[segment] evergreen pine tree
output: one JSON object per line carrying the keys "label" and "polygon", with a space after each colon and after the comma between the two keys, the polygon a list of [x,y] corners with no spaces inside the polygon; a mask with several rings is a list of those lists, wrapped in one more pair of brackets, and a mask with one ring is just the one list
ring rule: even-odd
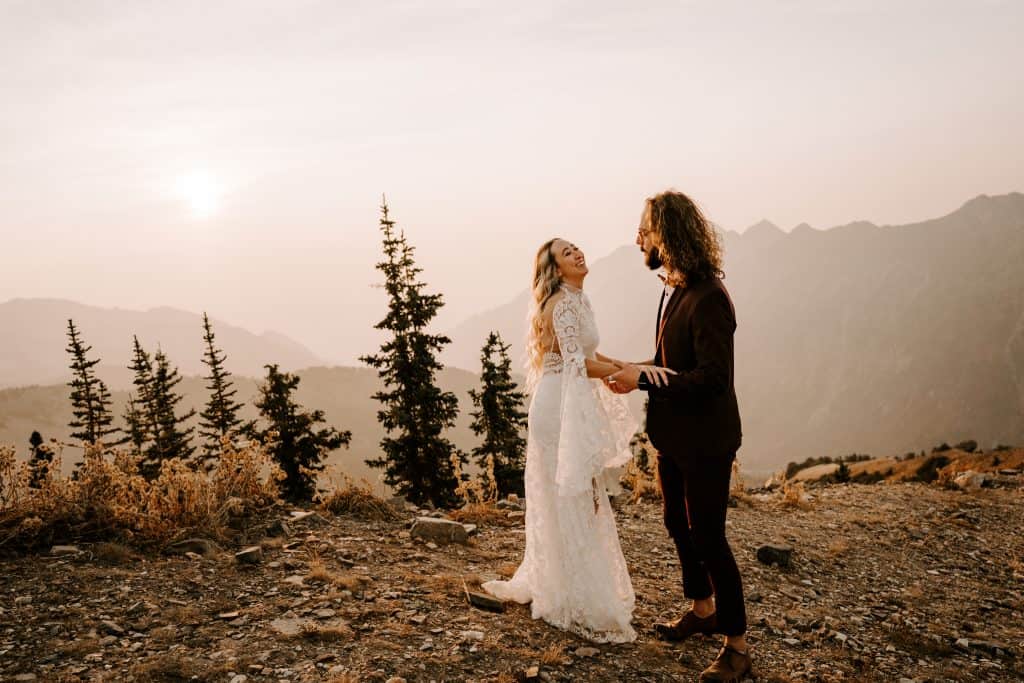
{"label": "evergreen pine tree", "polygon": [[380,225],[384,258],[376,267],[384,274],[384,284],[389,306],[387,314],[374,328],[391,333],[377,354],[364,356],[361,360],[377,370],[385,388],[372,396],[382,405],[377,417],[387,433],[381,442],[383,456],[366,461],[371,467],[385,469],[385,483],[416,504],[432,503],[438,506],[450,506],[455,502],[454,491],[457,485],[452,459],[457,458],[460,463],[468,460],[451,442],[442,436],[442,431],[453,426],[458,412],[458,401],[454,393],[441,391],[435,384],[435,375],[442,367],[437,358],[438,352],[451,340],[446,336],[429,334],[424,330],[443,304],[441,295],[424,293],[425,284],[416,278],[422,270],[415,266],[412,248],[401,233],[397,234],[385,200]]}
{"label": "evergreen pine tree", "polygon": [[112,416],[110,411],[111,399],[109,391],[104,382],[95,375],[93,368],[99,363],[100,359],[89,360],[86,355],[93,347],[84,345],[72,320],[68,319],[69,345],[66,350],[72,355],[71,369],[74,376],[69,384],[72,390],[70,396],[73,407],[73,418],[69,425],[73,431],[71,437],[89,444],[103,441],[106,437],[117,433],[119,429],[111,426]]}
{"label": "evergreen pine tree", "polygon": [[527,424],[527,414],[523,408],[526,394],[518,390],[511,376],[511,363],[508,353],[510,345],[504,344],[498,332],[491,332],[481,354],[481,390],[470,390],[470,396],[477,410],[471,413],[474,419],[470,427],[477,436],[484,435],[483,443],[473,449],[471,455],[482,469],[487,467],[488,456],[493,457],[495,479],[500,498],[512,493],[523,496],[526,439],[521,435]]}
{"label": "evergreen pine tree", "polygon": [[129,369],[133,371],[134,395],[130,394],[123,416],[127,425],[127,434],[136,455],[141,457],[145,455],[157,432],[156,417],[153,396],[153,374],[152,359],[149,353],[144,349],[136,336],[133,340],[133,357]]}
{"label": "evergreen pine tree", "polygon": [[200,434],[204,439],[203,447],[202,466],[208,471],[214,467],[221,448],[221,440],[224,436],[231,438],[243,421],[237,416],[242,404],[233,400],[238,391],[233,388],[229,373],[224,369],[225,353],[214,345],[215,337],[206,312],[203,316],[205,349],[203,361],[209,368],[210,374],[203,379],[208,380],[207,388],[210,394],[206,407],[200,415]]}
{"label": "evergreen pine tree", "polygon": [[139,466],[140,473],[148,479],[154,479],[159,473],[161,463],[172,458],[188,460],[195,451],[190,442],[194,428],[183,425],[196,414],[192,409],[181,415],[176,414],[177,406],[184,398],[174,390],[182,380],[176,367],[172,367],[165,354],[159,349],[151,358],[135,337],[133,348],[133,360],[130,367],[135,373],[134,383],[137,395],[131,397],[124,416],[128,426],[128,436],[137,452],[143,456]]}
{"label": "evergreen pine tree", "polygon": [[148,440],[149,430],[147,426],[147,416],[145,412],[145,407],[137,404],[134,395],[129,394],[123,416],[127,425],[126,436],[124,443],[130,443],[133,455],[141,456]]}
{"label": "evergreen pine tree", "polygon": [[255,404],[266,424],[265,428],[258,430],[253,422],[245,426],[244,431],[249,437],[263,442],[286,476],[282,484],[284,497],[291,502],[311,501],[316,493],[316,472],[324,470],[322,461],[329,451],[350,444],[351,431],[340,432],[331,426],[315,430],[315,424],[324,422],[323,410],[304,411],[291,397],[301,380],[298,376],[280,372],[275,364],[266,366],[268,373]]}

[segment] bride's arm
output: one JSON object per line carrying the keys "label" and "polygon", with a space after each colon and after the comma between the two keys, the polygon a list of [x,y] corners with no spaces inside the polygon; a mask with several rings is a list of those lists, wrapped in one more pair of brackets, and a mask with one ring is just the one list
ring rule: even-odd
{"label": "bride's arm", "polygon": [[597,354],[597,360],[591,359],[585,359],[586,368],[588,377],[601,379],[614,373],[622,368],[614,364],[611,359],[607,359],[599,354]]}

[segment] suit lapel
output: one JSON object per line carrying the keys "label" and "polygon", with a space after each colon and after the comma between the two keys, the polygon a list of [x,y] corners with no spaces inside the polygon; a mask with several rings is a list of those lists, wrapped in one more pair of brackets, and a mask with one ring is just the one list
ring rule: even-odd
{"label": "suit lapel", "polygon": [[664,366],[665,362],[662,351],[664,335],[667,324],[671,316],[678,306],[683,297],[682,287],[675,287],[665,306],[661,316],[656,342],[656,348],[655,359],[661,358],[662,365]]}

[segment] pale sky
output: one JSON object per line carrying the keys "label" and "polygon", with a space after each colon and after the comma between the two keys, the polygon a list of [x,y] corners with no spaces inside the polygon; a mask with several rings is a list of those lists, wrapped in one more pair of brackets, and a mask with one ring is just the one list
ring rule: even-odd
{"label": "pale sky", "polygon": [[747,2],[314,2],[253,0],[188,2],[0,0],[0,302],[17,297],[60,297],[94,305],[145,308],[162,305],[200,311],[259,332],[273,328],[302,342],[329,361],[348,362],[377,346],[373,325],[384,312],[373,263],[380,257],[376,210],[383,192],[414,246],[425,278],[449,303],[437,323],[443,328],[507,300],[527,284],[533,251],[555,234],[577,242],[593,261],[632,240],[643,197],[670,186],[689,192],[724,227],[740,230],[764,217],[787,229],[803,221],[821,229],[858,220],[894,225],[945,215],[976,194],[1024,191],[1024,1],[802,0]]}

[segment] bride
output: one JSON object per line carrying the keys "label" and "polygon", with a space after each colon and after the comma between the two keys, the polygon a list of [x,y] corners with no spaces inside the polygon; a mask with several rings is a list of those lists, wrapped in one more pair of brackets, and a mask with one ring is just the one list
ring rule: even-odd
{"label": "bride", "polygon": [[[596,352],[599,339],[594,315],[582,286],[588,270],[583,253],[574,245],[557,237],[543,244],[536,255],[527,347],[529,361],[527,387],[533,397],[529,409],[525,479],[526,509],[526,540],[524,558],[511,580],[485,582],[482,587],[496,597],[531,604],[531,616],[598,642],[631,642],[637,637],[631,623],[635,596],[620,545],[613,514],[602,479],[605,469],[624,465],[631,455],[628,445],[638,426],[623,397],[604,389],[600,379],[617,371],[624,363]],[[663,383],[665,374],[658,369],[643,367],[654,382]]]}

